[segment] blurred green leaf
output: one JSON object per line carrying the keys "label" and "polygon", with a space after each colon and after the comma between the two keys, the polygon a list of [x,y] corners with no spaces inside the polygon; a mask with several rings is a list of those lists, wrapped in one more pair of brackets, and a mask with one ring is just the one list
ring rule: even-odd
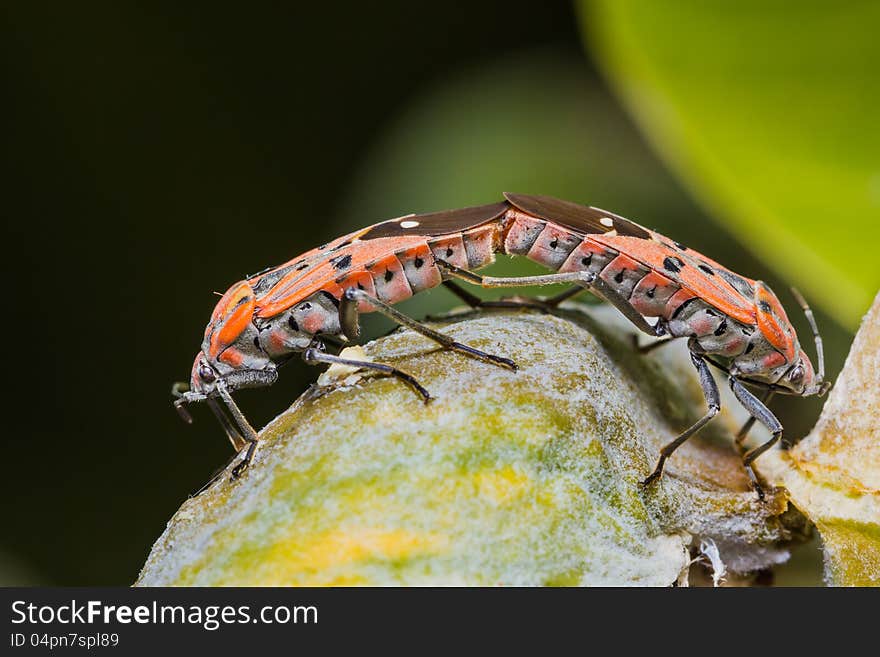
{"label": "blurred green leaf", "polygon": [[578,0],[583,31],[598,61],[652,142],[714,215],[723,219],[759,256],[808,292],[847,325],[854,328],[880,284],[880,133],[878,125],[880,45],[876,32],[880,21],[880,2],[710,3],[694,0],[666,4],[647,0]]}

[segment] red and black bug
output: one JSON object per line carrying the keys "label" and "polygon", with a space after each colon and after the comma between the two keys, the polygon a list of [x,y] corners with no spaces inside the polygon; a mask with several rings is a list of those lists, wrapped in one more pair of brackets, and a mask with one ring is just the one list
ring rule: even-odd
{"label": "red and black bug", "polygon": [[[737,438],[740,442],[755,419],[771,430],[772,439],[744,454],[744,464],[760,496],[764,497],[750,464],[780,438],[783,427],[765,403],[773,393],[811,396],[826,392],[822,343],[809,306],[797,295],[813,330],[819,367],[815,371],[778,299],[766,284],[739,275],[687,247],[613,213],[548,197],[508,194],[501,203],[393,219],[356,231],[233,285],[219,301],[206,328],[202,348],[193,365],[189,391],[177,393],[176,406],[187,419],[183,404],[206,400],[238,450],[247,449],[232,475],[238,477],[251,461],[258,437],[231,397],[232,390],[270,385],[277,379],[277,366],[299,351],[308,364],[339,363],[382,371],[409,384],[427,401],[430,395],[412,376],[384,363],[354,361],[326,352],[325,339],[351,341],[359,337],[358,313],[377,311],[450,349],[514,370],[514,361],[470,347],[400,313],[392,305],[425,289],[444,284],[474,306],[481,302],[451,281],[457,279],[489,288],[572,283],[573,289],[543,303],[551,306],[585,288],[614,306],[638,328],[652,336],[685,337],[708,404],[707,414],[662,449],[659,462],[644,484],[657,480],[670,453],[719,413],[721,400],[709,364],[725,372],[734,395],[753,418]],[[474,271],[493,262],[497,253],[524,256],[555,271],[547,275],[507,278],[481,276]],[[763,399],[748,390],[743,383],[765,390]],[[222,400],[234,419],[231,423],[217,401]]]}

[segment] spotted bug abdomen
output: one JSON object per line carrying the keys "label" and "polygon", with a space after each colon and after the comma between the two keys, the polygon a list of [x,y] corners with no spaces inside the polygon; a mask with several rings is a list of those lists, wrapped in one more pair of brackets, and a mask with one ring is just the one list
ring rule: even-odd
{"label": "spotted bug abdomen", "polygon": [[367,265],[367,269],[371,274],[376,295],[379,299],[388,303],[396,303],[413,296],[413,291],[405,275],[403,266],[395,254],[391,253]]}
{"label": "spotted bug abdomen", "polygon": [[523,256],[560,273],[580,271],[600,272],[619,255],[616,251],[593,242],[585,237],[517,210],[509,210],[506,216],[506,225],[502,248],[503,254]]}
{"label": "spotted bug abdomen", "polygon": [[647,275],[649,270],[625,255],[618,255],[602,269],[599,275],[605,282],[623,297],[631,301],[631,295],[639,281]]}
{"label": "spotted bug abdomen", "polygon": [[503,252],[510,255],[516,255],[527,256],[547,223],[539,219],[515,210],[509,210],[506,215],[507,225],[503,246]]}
{"label": "spotted bug abdomen", "polygon": [[427,243],[395,253],[398,260],[403,266],[403,270],[412,293],[417,293],[438,286],[442,281],[442,275],[436,264],[433,254]]}
{"label": "spotted bug abdomen", "polygon": [[500,227],[496,222],[464,231],[461,235],[464,246],[468,264],[467,269],[475,270],[495,262],[495,253],[500,250]]}
{"label": "spotted bug abdomen", "polygon": [[629,301],[635,310],[646,317],[660,317],[664,312],[669,300],[680,288],[677,284],[657,272],[649,271],[635,286],[630,296]]}
{"label": "spotted bug abdomen", "polygon": [[573,250],[582,242],[582,238],[570,232],[547,223],[538,235],[525,255],[531,260],[539,263],[553,270],[558,270],[567,259]]}

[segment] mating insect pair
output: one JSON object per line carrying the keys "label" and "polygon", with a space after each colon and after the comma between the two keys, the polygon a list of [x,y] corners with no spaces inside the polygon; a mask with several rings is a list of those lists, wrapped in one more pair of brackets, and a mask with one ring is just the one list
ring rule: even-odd
{"label": "mating insect pair", "polygon": [[[356,231],[233,285],[219,301],[206,328],[202,348],[193,365],[189,391],[175,390],[175,406],[189,422],[184,404],[206,400],[237,450],[246,452],[232,472],[237,478],[251,461],[259,438],[230,395],[236,389],[271,385],[277,378],[277,366],[299,352],[308,364],[338,363],[385,372],[408,384],[427,401],[430,395],[411,375],[386,364],[347,359],[327,352],[324,339],[346,342],[359,338],[358,313],[377,311],[449,349],[513,370],[515,362],[468,346],[398,312],[392,305],[418,292],[444,284],[473,307],[481,305],[480,299],[453,283],[457,279],[488,288],[570,283],[572,289],[542,303],[551,306],[586,289],[610,303],[638,328],[651,336],[686,339],[708,406],[706,414],[662,449],[656,468],[643,480],[646,485],[659,478],[671,453],[719,413],[721,400],[709,364],[725,372],[733,393],[752,418],[736,438],[740,443],[755,419],[771,431],[772,439],[744,454],[743,463],[760,497],[764,495],[750,464],[780,438],[784,428],[765,404],[775,392],[806,396],[825,393],[823,345],[810,309],[797,294],[813,331],[819,366],[815,372],[775,294],[763,282],[747,279],[676,242],[613,213],[548,197],[508,194],[501,203],[393,219]],[[524,256],[555,271],[545,275],[505,278],[481,276],[474,271],[493,262],[497,253]],[[744,384],[764,389],[763,398],[756,397]],[[230,421],[217,401],[221,399],[234,421]]]}

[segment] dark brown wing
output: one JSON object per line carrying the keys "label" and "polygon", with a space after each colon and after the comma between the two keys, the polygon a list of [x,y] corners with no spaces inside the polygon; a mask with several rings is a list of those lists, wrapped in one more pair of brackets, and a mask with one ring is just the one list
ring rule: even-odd
{"label": "dark brown wing", "polygon": [[360,241],[381,238],[419,235],[432,236],[458,232],[484,224],[502,215],[509,207],[507,203],[502,202],[492,204],[418,215],[410,215],[383,222],[375,225],[359,236]]}
{"label": "dark brown wing", "polygon": [[504,193],[505,198],[515,207],[530,214],[561,225],[582,234],[605,234],[615,230],[618,235],[650,239],[650,234],[647,230],[635,223],[618,215],[597,208],[585,206],[551,197],[508,193]]}

